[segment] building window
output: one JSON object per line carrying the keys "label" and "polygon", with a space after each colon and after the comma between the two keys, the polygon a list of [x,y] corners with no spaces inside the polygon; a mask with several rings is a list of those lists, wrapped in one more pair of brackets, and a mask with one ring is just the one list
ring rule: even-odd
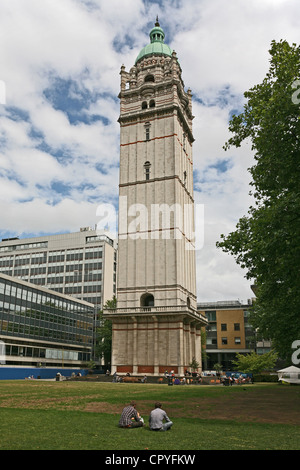
{"label": "building window", "polygon": [[149,76],[148,74],[145,78],[145,82],[153,82],[155,81],[154,76],[149,74]]}
{"label": "building window", "polygon": [[205,311],[205,315],[207,319],[209,322],[212,321],[216,321],[216,311]]}
{"label": "building window", "polygon": [[147,109],[147,103],[145,100],[142,104],[142,109]]}
{"label": "building window", "polygon": [[140,300],[141,306],[142,307],[150,307],[154,306],[154,296],[151,294],[147,293],[142,295]]}
{"label": "building window", "polygon": [[145,178],[147,182],[150,178],[150,171],[151,165],[149,161],[147,161],[147,163],[146,161],[144,165],[145,173]]}
{"label": "building window", "polygon": [[146,141],[149,141],[150,139],[150,123],[148,122],[146,123],[145,124],[145,137]]}
{"label": "building window", "polygon": [[183,151],[186,152],[186,135],[187,134],[183,133]]}
{"label": "building window", "polygon": [[215,345],[216,347],[217,343],[217,338],[207,337],[206,340],[206,345]]}
{"label": "building window", "polygon": [[227,324],[222,323],[221,326],[221,331],[227,331]]}
{"label": "building window", "polygon": [[154,100],[150,100],[149,107],[151,108],[155,107],[155,101]]}
{"label": "building window", "polygon": [[228,344],[227,341],[227,337],[222,337],[221,341],[222,345],[227,345]]}
{"label": "building window", "polygon": [[207,331],[217,331],[217,327],[216,323],[210,323],[207,327]]}
{"label": "building window", "polygon": [[235,344],[241,344],[241,338],[239,337],[235,337],[235,338],[234,342],[235,340]]}
{"label": "building window", "polygon": [[240,331],[240,323],[234,323],[234,330],[236,331]]}

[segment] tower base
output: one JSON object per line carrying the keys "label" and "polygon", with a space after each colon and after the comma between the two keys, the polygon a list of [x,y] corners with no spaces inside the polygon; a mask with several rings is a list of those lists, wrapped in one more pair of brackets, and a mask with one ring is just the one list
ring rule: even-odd
{"label": "tower base", "polygon": [[185,306],[184,308],[180,307],[165,308],[161,307],[153,307],[137,308],[130,312],[126,309],[105,310],[103,316],[112,321],[112,353],[111,372],[126,373],[137,375],[160,375],[167,371],[173,370],[176,375],[183,376],[186,369],[190,369],[190,364],[194,358],[199,364],[198,372],[201,372],[201,327],[207,324],[203,316]]}

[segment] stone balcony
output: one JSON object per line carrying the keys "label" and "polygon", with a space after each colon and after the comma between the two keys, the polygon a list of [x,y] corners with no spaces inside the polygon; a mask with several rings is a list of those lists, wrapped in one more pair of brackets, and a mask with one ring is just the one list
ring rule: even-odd
{"label": "stone balcony", "polygon": [[105,316],[111,316],[109,317],[118,316],[125,316],[156,315],[160,315],[171,314],[178,315],[178,314],[190,316],[192,321],[194,320],[200,321],[204,326],[208,324],[206,317],[195,310],[190,308],[185,305],[175,306],[155,306],[123,308],[109,309],[104,309],[103,312]]}

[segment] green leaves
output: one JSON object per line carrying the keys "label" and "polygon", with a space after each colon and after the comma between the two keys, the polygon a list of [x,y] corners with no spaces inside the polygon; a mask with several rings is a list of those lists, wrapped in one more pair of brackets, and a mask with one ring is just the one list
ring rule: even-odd
{"label": "green leaves", "polygon": [[[99,314],[99,322],[100,326],[97,330],[96,347],[96,355],[101,358],[103,358],[106,365],[110,364],[111,359],[112,343],[112,323],[110,320],[103,318],[103,313],[102,310]],[[112,309],[116,308],[117,301],[115,296],[113,299],[106,302],[105,308]]]}
{"label": "green leaves", "polygon": [[232,361],[237,368],[238,371],[245,373],[250,373],[257,374],[265,370],[269,370],[273,368],[279,355],[273,351],[269,352],[259,356],[256,352],[252,352],[249,354],[245,355],[237,353],[236,355],[236,359]]}
{"label": "green leaves", "polygon": [[251,140],[255,163],[249,170],[252,177],[251,185],[254,189],[255,207],[249,207],[248,216],[240,218],[235,231],[226,236],[221,235],[222,241],[216,244],[224,251],[232,254],[240,265],[247,270],[247,279],[253,279],[257,287],[257,300],[253,312],[253,325],[259,328],[262,333],[272,339],[282,357],[288,357],[291,353],[291,345],[294,339],[300,339],[300,300],[298,283],[300,278],[300,117],[300,104],[293,97],[295,90],[295,83],[300,77],[300,48],[294,44],[290,46],[286,41],[273,42],[270,50],[270,69],[262,83],[255,86],[244,94],[247,100],[242,114],[233,117],[228,126],[233,135],[223,148],[228,151],[231,146],[239,147],[247,139]]}

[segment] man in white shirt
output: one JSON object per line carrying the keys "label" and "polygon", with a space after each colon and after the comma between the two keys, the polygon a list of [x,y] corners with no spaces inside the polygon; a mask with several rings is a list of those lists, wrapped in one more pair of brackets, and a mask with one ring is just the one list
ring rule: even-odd
{"label": "man in white shirt", "polygon": [[164,410],[161,409],[162,405],[160,402],[156,402],[155,405],[155,409],[151,411],[149,418],[149,425],[151,430],[156,431],[166,431],[170,429],[173,424],[173,423],[169,418]]}

